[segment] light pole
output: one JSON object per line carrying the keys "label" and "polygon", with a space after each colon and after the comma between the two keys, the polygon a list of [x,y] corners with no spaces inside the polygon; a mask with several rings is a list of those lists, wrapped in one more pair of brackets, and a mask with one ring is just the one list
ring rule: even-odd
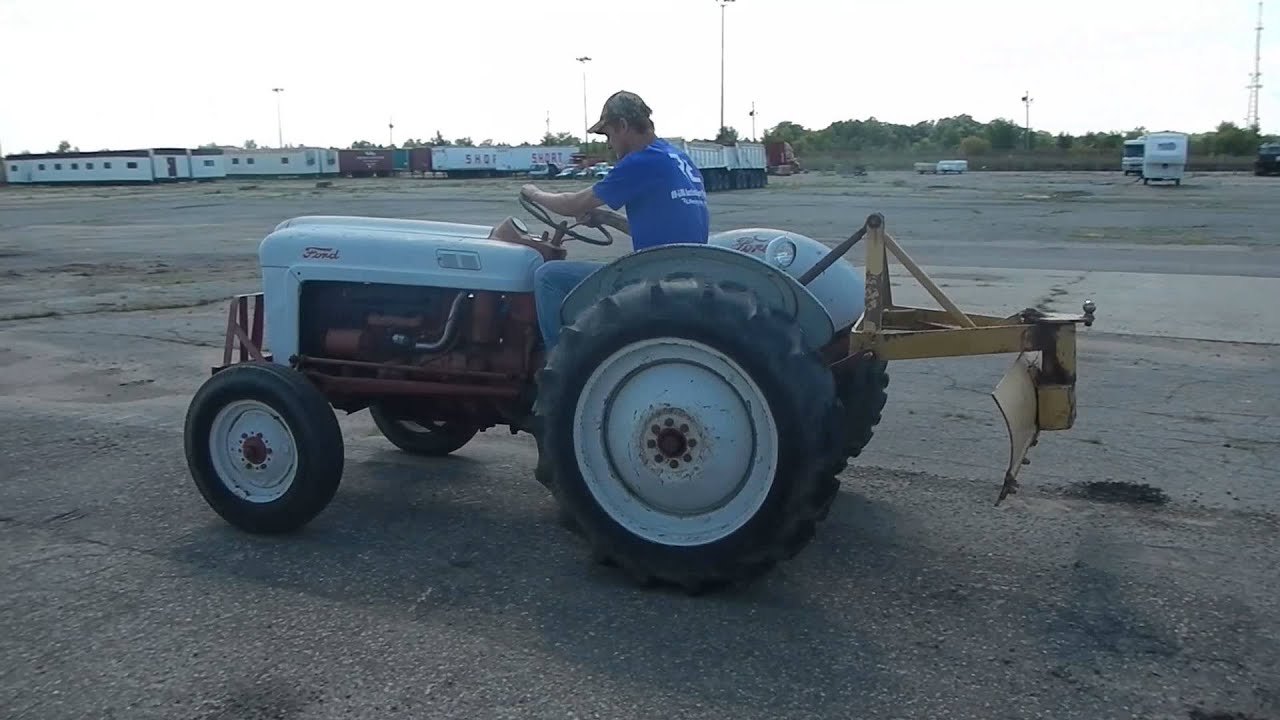
{"label": "light pole", "polygon": [[282,149],[284,148],[283,140],[281,114],[280,93],[284,92],[284,88],[277,87],[272,89],[272,92],[276,95],[277,112],[278,134],[278,147]]}
{"label": "light pole", "polygon": [[754,101],[752,103],[751,110],[749,114],[752,119],[752,130],[751,137],[753,142],[756,141],[756,118],[757,114]]}
{"label": "light pole", "polygon": [[736,1],[734,0],[717,0],[721,8],[721,72],[720,127],[722,130],[725,126],[725,9],[728,3]]}
{"label": "light pole", "polygon": [[1025,122],[1026,144],[1028,150],[1031,150],[1031,138],[1029,120],[1029,111],[1030,105],[1033,101],[1028,90],[1021,99],[1025,106]]}
{"label": "light pole", "polygon": [[587,86],[586,63],[591,62],[591,57],[583,56],[575,59],[583,65],[583,91],[584,113],[584,133],[582,141],[584,146],[583,152],[587,152],[585,147],[588,142],[588,130],[589,126],[587,96]]}

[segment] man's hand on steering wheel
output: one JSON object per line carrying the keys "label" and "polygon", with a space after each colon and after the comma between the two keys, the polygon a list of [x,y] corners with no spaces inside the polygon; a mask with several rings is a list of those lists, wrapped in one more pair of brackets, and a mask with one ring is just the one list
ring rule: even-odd
{"label": "man's hand on steering wheel", "polygon": [[[593,219],[600,217],[593,212],[602,208],[595,208],[579,215],[576,223],[570,224],[566,221],[556,222],[548,209],[541,201],[549,195],[531,184],[526,184],[520,189],[519,202],[534,218],[555,230],[556,234],[552,241],[557,247],[565,235],[593,245],[606,246],[613,244],[613,237],[604,226],[604,222],[594,222]],[[572,229],[580,225],[597,229],[605,236],[604,240],[582,234]]]}

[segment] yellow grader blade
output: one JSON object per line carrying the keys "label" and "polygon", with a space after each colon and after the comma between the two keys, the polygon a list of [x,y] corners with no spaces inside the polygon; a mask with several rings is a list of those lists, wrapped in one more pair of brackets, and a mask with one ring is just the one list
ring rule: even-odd
{"label": "yellow grader blade", "polygon": [[[886,231],[882,214],[869,215],[865,225],[843,247],[865,237],[867,258],[864,314],[850,332],[850,359],[870,352],[883,361],[1016,353],[1016,359],[991,394],[1004,419],[1010,440],[1009,463],[996,504],[1017,489],[1017,476],[1030,448],[1037,444],[1041,432],[1072,428],[1076,415],[1076,324],[1092,325],[1096,306],[1091,300],[1084,303],[1084,314],[1047,313],[1030,308],[1005,318],[965,313],[939,288]],[[890,252],[942,306],[943,310],[895,306],[892,302],[888,272],[888,256]]]}
{"label": "yellow grader blade", "polygon": [[1016,488],[1016,477],[1030,447],[1037,442],[1040,429],[1037,422],[1037,404],[1036,377],[1037,370],[1026,353],[1020,353],[1014,363],[1007,371],[992,393],[993,398],[1004,419],[1010,438],[1009,462],[997,504]]}

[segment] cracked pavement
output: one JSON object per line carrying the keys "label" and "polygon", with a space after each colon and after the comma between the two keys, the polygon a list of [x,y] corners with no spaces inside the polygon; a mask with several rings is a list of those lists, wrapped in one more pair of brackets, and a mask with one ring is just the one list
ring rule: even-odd
{"label": "cracked pavement", "polygon": [[[1020,492],[993,508],[1008,450],[1002,420],[989,394],[1012,357],[894,363],[886,414],[870,447],[844,475],[842,493],[817,538],[797,559],[746,591],[695,598],[633,587],[589,560],[575,538],[555,523],[552,501],[532,477],[536,451],[529,436],[490,430],[449,459],[423,460],[393,450],[363,413],[342,417],[348,469],[335,503],[302,533],[286,538],[252,538],[228,528],[205,506],[186,475],[181,432],[187,401],[220,356],[226,296],[256,289],[256,243],[281,218],[313,212],[432,217],[476,223],[518,213],[517,182],[339,181],[321,193],[310,183],[219,184],[186,188],[0,191],[0,318],[0,350],[0,718],[24,718],[697,717],[720,718],[1103,718],[1280,717],[1276,478],[1280,476],[1280,383],[1274,351],[1280,334],[1258,302],[1280,288],[1268,184],[1244,177],[1200,176],[1173,194],[1120,182],[1118,174],[970,174],[942,179],[879,172],[867,178],[800,176],[765,190],[711,196],[715,226],[782,226],[835,242],[871,211],[884,211],[902,244],[965,309],[999,313],[1037,304],[1072,311],[1089,295],[1099,302],[1098,323],[1080,334],[1077,427],[1045,436],[1022,471]],[[1158,243],[1178,223],[1221,229],[1221,245]],[[933,305],[923,293],[901,283],[894,299]],[[615,254],[574,245],[577,258]]]}

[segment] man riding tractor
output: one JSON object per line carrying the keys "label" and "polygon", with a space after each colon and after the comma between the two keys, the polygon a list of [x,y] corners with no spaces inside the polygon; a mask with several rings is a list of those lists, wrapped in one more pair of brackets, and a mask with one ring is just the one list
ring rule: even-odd
{"label": "man riding tractor", "polygon": [[[635,93],[620,91],[607,98],[597,123],[588,132],[605,135],[610,147],[620,159],[607,176],[590,188],[570,193],[548,193],[531,184],[522,187],[522,196],[560,215],[574,217],[582,224],[611,226],[631,236],[634,251],[660,245],[683,243],[706,244],[709,236],[709,214],[702,174],[685,153],[656,136],[649,106]],[[558,260],[545,262],[535,270],[535,298],[540,328],[548,352],[555,346],[561,322],[560,307],[566,297],[582,280],[605,265],[599,262]],[[602,209],[606,205],[614,210],[625,206],[627,217]]]}

